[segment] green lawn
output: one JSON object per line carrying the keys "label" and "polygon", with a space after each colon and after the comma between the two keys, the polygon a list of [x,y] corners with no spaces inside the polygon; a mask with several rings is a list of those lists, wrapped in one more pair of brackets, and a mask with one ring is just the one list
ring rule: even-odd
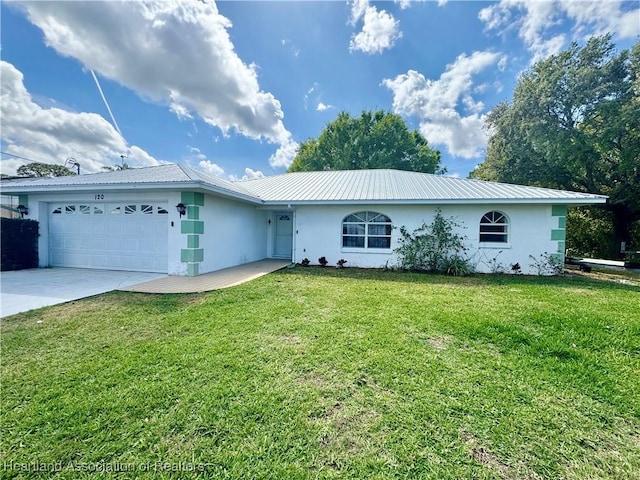
{"label": "green lawn", "polygon": [[[510,478],[539,479],[640,478],[640,286],[582,278],[480,277],[459,278],[350,269],[298,268],[279,272],[237,287],[199,295],[155,295],[112,293],[3,319],[2,325],[0,478],[96,478],[102,470],[128,470],[118,478],[195,478],[203,468],[208,478],[269,479],[324,478]],[[182,474],[166,472],[163,468],[182,469]],[[42,472],[54,467],[61,472]]]}

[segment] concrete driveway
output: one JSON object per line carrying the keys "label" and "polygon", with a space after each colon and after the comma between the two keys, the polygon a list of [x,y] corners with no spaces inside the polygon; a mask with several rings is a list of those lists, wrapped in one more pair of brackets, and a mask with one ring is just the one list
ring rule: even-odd
{"label": "concrete driveway", "polygon": [[42,307],[66,302],[102,293],[148,281],[165,277],[165,274],[121,271],[83,269],[68,268],[43,268],[4,272],[0,273],[0,317],[4,317],[18,313]]}

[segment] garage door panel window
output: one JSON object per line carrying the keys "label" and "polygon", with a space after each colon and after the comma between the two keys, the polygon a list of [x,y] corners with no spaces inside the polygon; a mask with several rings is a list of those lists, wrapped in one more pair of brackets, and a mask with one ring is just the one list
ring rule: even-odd
{"label": "garage door panel window", "polygon": [[124,201],[108,203],[81,202],[50,205],[49,226],[49,243],[50,265],[55,266],[162,272],[166,273],[168,269],[168,208],[166,204],[152,202],[138,203]]}
{"label": "garage door panel window", "polygon": [[479,239],[480,243],[508,243],[508,233],[509,221],[504,213],[496,211],[492,211],[483,215],[480,222],[479,235]]}
{"label": "garage door panel window", "polygon": [[342,247],[351,248],[391,249],[391,239],[392,223],[390,218],[377,212],[364,211],[348,215],[343,219],[342,226]]}

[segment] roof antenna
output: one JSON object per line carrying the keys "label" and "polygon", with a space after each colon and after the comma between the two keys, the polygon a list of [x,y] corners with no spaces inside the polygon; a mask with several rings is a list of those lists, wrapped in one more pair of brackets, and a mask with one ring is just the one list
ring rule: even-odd
{"label": "roof antenna", "polygon": [[78,161],[75,158],[71,157],[67,157],[64,164],[65,168],[68,164],[69,165],[77,167],[77,175],[80,175],[80,165]]}

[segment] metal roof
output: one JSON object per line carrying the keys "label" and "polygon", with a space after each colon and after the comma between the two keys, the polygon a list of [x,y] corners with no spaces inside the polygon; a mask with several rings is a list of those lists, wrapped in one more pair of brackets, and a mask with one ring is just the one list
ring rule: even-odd
{"label": "metal roof", "polygon": [[266,202],[293,203],[381,202],[386,203],[459,203],[518,202],[551,203],[555,202],[570,203],[606,203],[606,196],[535,187],[457,178],[416,172],[383,169],[373,170],[330,171],[298,172],[272,176],[241,182],[244,188]]}
{"label": "metal roof", "polygon": [[189,167],[176,164],[167,164],[158,166],[139,168],[132,168],[121,170],[91,174],[56,177],[17,178],[8,180],[2,180],[2,190],[4,194],[19,193],[36,193],[92,189],[103,187],[111,189],[152,188],[175,188],[179,185],[189,184],[191,188],[201,188],[224,195],[240,198],[259,203],[260,199],[244,189],[239,183],[228,181]]}
{"label": "metal roof", "polygon": [[223,195],[261,204],[314,204],[337,203],[490,203],[554,203],[577,204],[606,203],[606,196],[543,188],[457,178],[430,174],[386,169],[370,170],[300,172],[263,177],[259,179],[231,182],[176,163],[159,166],[83,175],[51,178],[47,177],[1,180],[2,190],[5,194],[21,194],[94,189],[98,187],[124,190],[146,188],[199,188]]}

